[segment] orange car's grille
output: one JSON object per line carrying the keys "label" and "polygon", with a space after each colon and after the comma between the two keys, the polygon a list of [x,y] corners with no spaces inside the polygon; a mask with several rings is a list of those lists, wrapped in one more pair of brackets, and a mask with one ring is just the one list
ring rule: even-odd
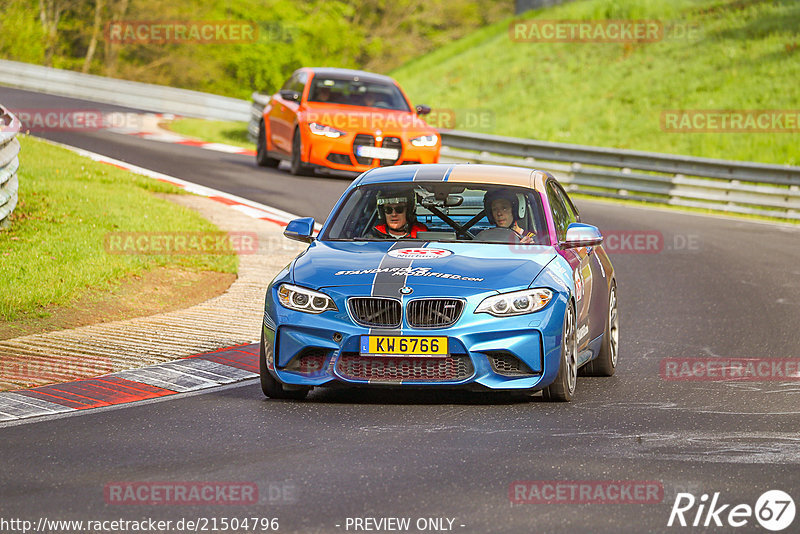
{"label": "orange car's grille", "polygon": [[[357,134],[354,139],[352,149],[353,155],[357,162],[362,165],[371,165],[373,160],[370,158],[360,157],[356,155],[357,146],[376,146],[375,136],[367,134]],[[397,137],[387,137],[383,139],[381,146],[385,148],[396,148],[398,151],[398,158],[394,159],[383,159],[379,160],[380,166],[387,166],[394,165],[399,160],[402,153],[402,140]]]}
{"label": "orange car's grille", "polygon": [[362,165],[369,165],[373,162],[371,158],[360,157],[356,155],[356,147],[361,146],[375,146],[375,138],[371,135],[363,134],[359,134],[355,136],[352,149],[353,155],[358,163]]}
{"label": "orange car's grille", "polygon": [[400,138],[394,137],[387,137],[383,139],[382,147],[389,148],[396,148],[398,151],[398,159],[383,160],[385,159],[380,160],[380,166],[389,166],[395,164],[402,154],[402,142]]}

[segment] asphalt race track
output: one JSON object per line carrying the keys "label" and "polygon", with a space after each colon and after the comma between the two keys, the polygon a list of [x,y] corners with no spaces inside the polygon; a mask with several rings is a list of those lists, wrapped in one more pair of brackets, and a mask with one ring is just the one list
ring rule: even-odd
{"label": "asphalt race track", "polygon": [[[712,531],[765,532],[754,516],[736,530],[726,523],[730,509],[741,503],[753,507],[766,490],[780,490],[800,499],[800,383],[798,377],[757,381],[669,380],[661,370],[664,358],[800,358],[800,228],[577,200],[583,221],[598,225],[607,236],[662,235],[658,249],[627,250],[611,254],[617,272],[622,333],[619,368],[613,378],[579,378],[575,401],[564,405],[495,395],[442,392],[315,390],[305,403],[265,400],[256,381],[165,399],[0,427],[0,515],[37,521],[40,517],[81,520],[158,518],[164,520],[259,517],[278,518],[280,532],[354,532],[353,518],[410,518],[411,531],[489,532],[695,532],[709,529],[667,525],[677,492],[714,496],[729,507],[718,516],[725,526]],[[49,132],[43,136],[322,221],[348,182],[337,178],[294,178],[286,171],[257,168],[253,158],[105,133]],[[258,505],[107,505],[105,485],[128,481],[252,482],[260,488]],[[597,481],[652,481],[664,490],[653,503],[511,504],[517,481]],[[68,99],[0,88],[0,102],[9,108],[102,107]],[[697,505],[684,515],[690,523],[698,510]]]}

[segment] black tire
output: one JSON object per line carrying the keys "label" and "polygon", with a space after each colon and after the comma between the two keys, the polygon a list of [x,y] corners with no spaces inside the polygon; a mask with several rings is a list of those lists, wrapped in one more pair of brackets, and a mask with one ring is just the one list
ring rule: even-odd
{"label": "black tire", "polygon": [[262,120],[259,126],[258,138],[257,141],[256,162],[258,166],[265,167],[270,167],[274,168],[278,167],[280,160],[267,156],[265,127]]}
{"label": "black tire", "polygon": [[613,375],[617,366],[619,334],[619,326],[616,291],[616,283],[612,281],[612,285],[609,295],[607,319],[602,344],[598,356],[593,360],[587,363],[581,370],[581,374],[585,376],[598,376],[609,377]]}
{"label": "black tire", "polygon": [[292,144],[291,163],[290,171],[292,175],[301,176],[308,176],[313,174],[313,172],[308,166],[303,163],[301,158],[302,148],[302,143],[299,128],[295,130]]}
{"label": "black tire", "polygon": [[545,400],[559,402],[567,402],[571,400],[575,392],[577,381],[577,345],[575,319],[575,313],[571,302],[566,309],[562,331],[561,355],[558,373],[553,383],[542,391]]}
{"label": "black tire", "polygon": [[259,365],[260,369],[260,381],[263,394],[269,398],[278,399],[301,400],[307,396],[311,388],[288,389],[271,375],[267,368],[266,361],[266,356],[264,346],[264,337],[263,332],[261,336]]}

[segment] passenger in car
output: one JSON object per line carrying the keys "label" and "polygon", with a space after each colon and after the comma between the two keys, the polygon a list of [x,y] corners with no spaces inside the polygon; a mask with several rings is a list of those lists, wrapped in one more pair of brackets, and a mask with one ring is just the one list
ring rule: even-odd
{"label": "passenger in car", "polygon": [[495,225],[499,228],[507,228],[515,232],[520,238],[520,243],[533,243],[536,234],[533,230],[524,229],[520,224],[522,220],[518,218],[519,212],[519,200],[517,195],[507,190],[498,190],[487,192],[484,197],[484,207],[486,215],[490,223]]}
{"label": "passenger in car", "polygon": [[417,222],[415,211],[416,205],[414,192],[410,190],[398,192],[379,192],[376,201],[376,207],[378,211],[379,223],[369,232],[372,237],[383,239],[391,239],[416,238],[419,231],[428,231],[427,225]]}

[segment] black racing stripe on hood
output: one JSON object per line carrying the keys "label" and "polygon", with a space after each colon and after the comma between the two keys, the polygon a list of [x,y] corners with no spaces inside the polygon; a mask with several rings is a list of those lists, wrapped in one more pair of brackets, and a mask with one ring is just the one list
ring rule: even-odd
{"label": "black racing stripe on hood", "polygon": [[[402,300],[399,290],[406,285],[406,275],[397,275],[390,271],[388,272],[377,272],[373,281],[371,295],[378,297],[388,297]],[[409,268],[414,260],[392,257],[387,253],[382,259],[379,265],[379,269],[405,268]],[[393,330],[370,328],[370,334],[375,334],[379,333],[397,335],[401,334],[401,329],[391,329]],[[399,241],[391,246],[389,251],[405,248],[414,247],[414,243]]]}
{"label": "black racing stripe on hood", "polygon": [[436,165],[438,166],[423,167],[416,173],[413,179],[415,181],[444,181],[454,166],[445,167]]}

